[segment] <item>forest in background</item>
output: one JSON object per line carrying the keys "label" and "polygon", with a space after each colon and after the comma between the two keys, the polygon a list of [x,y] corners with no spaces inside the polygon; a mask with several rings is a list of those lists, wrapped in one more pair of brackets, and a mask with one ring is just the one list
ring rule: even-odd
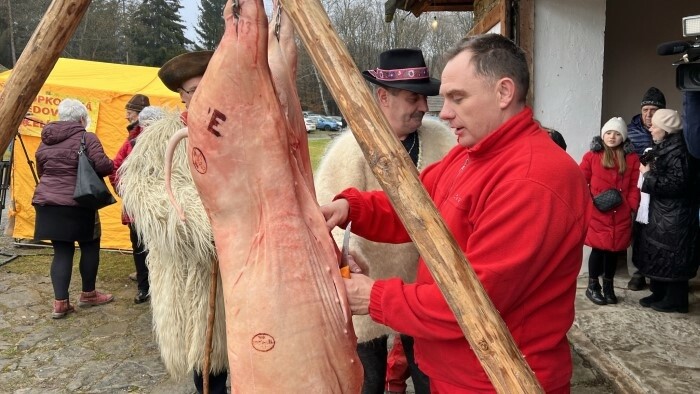
{"label": "forest in background", "polygon": [[[61,57],[105,62],[159,67],[173,56],[192,50],[216,49],[224,30],[222,14],[226,0],[199,0],[195,42],[185,36],[186,26],[181,15],[181,0],[92,0],[88,10]],[[390,48],[417,47],[422,49],[431,70],[431,75],[438,78],[444,65],[442,54],[468,32],[474,23],[472,12],[452,13],[444,12],[422,15],[418,18],[404,11],[398,11],[391,23],[384,22],[384,0],[321,0],[338,34],[347,47],[353,59],[360,70],[376,67],[379,53]],[[20,56],[51,0],[0,0],[0,65],[11,69]],[[339,114],[338,109],[303,45],[298,40],[299,54],[297,84],[303,109],[326,114]]]}

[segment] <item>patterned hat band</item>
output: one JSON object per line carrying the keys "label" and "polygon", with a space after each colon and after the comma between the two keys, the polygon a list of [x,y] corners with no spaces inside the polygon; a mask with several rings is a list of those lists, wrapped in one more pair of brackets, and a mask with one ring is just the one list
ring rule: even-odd
{"label": "patterned hat band", "polygon": [[378,80],[385,81],[419,80],[429,78],[428,67],[418,67],[416,68],[395,69],[389,70],[385,70],[378,68],[374,70],[368,70],[369,73]]}

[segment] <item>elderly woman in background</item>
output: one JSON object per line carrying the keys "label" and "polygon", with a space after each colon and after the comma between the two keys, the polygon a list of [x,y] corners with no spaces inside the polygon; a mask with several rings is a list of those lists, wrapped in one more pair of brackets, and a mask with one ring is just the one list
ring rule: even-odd
{"label": "elderly woman in background", "polygon": [[79,267],[82,280],[82,291],[77,304],[82,307],[101,305],[113,301],[113,296],[96,291],[95,284],[98,270],[101,232],[98,211],[82,207],[72,199],[77,177],[78,153],[82,137],[85,133],[86,154],[91,161],[97,174],[103,177],[109,175],[113,168],[113,163],[105,154],[102,146],[95,134],[85,131],[90,122],[86,106],[76,99],[63,99],[58,107],[59,121],[51,122],[44,127],[41,134],[41,142],[36,153],[36,162],[40,181],[35,190],[32,202],[36,212],[35,231],[34,238],[38,240],[50,240],[54,250],[50,273],[55,296],[52,317],[58,319],[75,310],[69,299],[69,286],[71,278],[75,247],[74,242],[78,242],[81,252]]}
{"label": "elderly woman in background", "polygon": [[[121,192],[118,187],[119,179],[118,172],[121,166],[131,153],[133,148],[137,142],[137,138],[143,131],[148,126],[155,121],[164,117],[164,111],[158,107],[151,106],[147,106],[139,110],[136,121],[130,124],[129,135],[118,152],[113,161],[114,169],[109,178],[115,191],[121,196]],[[150,299],[149,271],[146,262],[148,252],[144,244],[139,238],[131,217],[122,210],[122,224],[127,225],[130,233],[130,239],[132,246],[132,253],[136,269],[137,293],[134,299],[134,303],[139,304],[146,302]],[[135,111],[129,109],[129,105],[127,105],[127,113]],[[133,97],[146,97],[141,95],[137,95]]]}
{"label": "elderly woman in background", "polygon": [[696,160],[689,155],[682,133],[680,115],[675,111],[668,109],[658,109],[652,118],[652,125],[650,129],[654,143],[646,165],[639,165],[643,178],[642,191],[649,194],[648,224],[635,234],[633,261],[643,275],[650,278],[651,295],[640,299],[640,305],[658,311],[688,313],[688,281],[696,275],[698,264],[697,260],[698,234],[698,168]]}

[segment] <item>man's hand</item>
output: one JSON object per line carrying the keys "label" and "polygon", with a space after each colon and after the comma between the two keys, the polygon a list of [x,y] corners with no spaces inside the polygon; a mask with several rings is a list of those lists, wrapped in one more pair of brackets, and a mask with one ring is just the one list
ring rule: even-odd
{"label": "man's hand", "polygon": [[364,275],[353,273],[350,279],[344,279],[349,304],[353,315],[365,315],[369,313],[369,302],[371,290],[374,283],[374,280]]}
{"label": "man's hand", "polygon": [[338,199],[328,204],[321,206],[320,209],[324,216],[328,230],[332,230],[339,225],[347,222],[349,211],[349,204],[347,200],[343,199]]}

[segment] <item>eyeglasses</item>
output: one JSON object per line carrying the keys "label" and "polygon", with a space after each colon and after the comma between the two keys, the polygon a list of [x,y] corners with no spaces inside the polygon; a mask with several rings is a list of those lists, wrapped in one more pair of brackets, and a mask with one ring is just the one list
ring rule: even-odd
{"label": "eyeglasses", "polygon": [[179,93],[184,94],[192,95],[196,90],[198,86],[195,86],[188,90],[187,90],[183,88],[179,88],[178,91]]}

